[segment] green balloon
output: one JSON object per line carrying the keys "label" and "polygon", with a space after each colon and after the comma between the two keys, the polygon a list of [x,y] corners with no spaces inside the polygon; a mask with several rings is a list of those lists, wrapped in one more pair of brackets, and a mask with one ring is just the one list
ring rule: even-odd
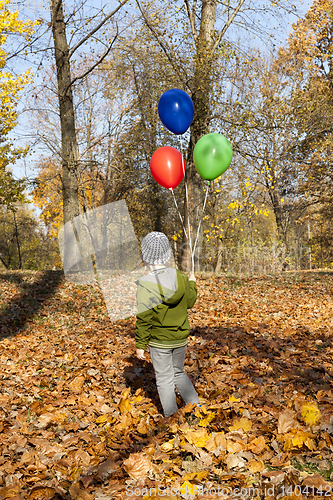
{"label": "green balloon", "polygon": [[211,133],[201,137],[195,146],[193,154],[194,162],[196,168],[201,177],[206,180],[214,180],[227,170],[231,162],[233,154],[231,144],[223,135],[216,133]]}

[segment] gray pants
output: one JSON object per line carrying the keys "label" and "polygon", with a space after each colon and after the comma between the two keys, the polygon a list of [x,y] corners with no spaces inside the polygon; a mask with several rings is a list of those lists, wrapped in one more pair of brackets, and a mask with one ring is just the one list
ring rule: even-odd
{"label": "gray pants", "polygon": [[187,346],[168,349],[158,348],[149,346],[149,350],[155,373],[157,389],[163,409],[165,417],[170,416],[178,410],[175,392],[175,385],[186,405],[192,403],[199,404],[200,402],[197,394],[189,378],[184,371],[184,362]]}

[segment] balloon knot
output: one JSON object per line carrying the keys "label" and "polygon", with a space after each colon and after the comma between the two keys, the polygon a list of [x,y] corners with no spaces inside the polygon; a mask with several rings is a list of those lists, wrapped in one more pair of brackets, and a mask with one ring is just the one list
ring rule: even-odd
{"label": "balloon knot", "polygon": [[170,187],[169,189],[173,194],[174,192],[173,187]]}

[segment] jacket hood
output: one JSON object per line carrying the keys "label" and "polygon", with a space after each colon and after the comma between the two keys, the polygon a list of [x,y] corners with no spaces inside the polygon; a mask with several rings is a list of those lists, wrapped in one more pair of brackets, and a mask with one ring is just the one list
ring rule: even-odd
{"label": "jacket hood", "polygon": [[[185,284],[184,279],[181,273],[177,269],[176,276],[176,290],[166,287],[161,284],[149,281],[146,281],[144,276],[140,281],[140,285],[147,289],[153,296],[152,301],[157,305],[163,302],[164,303],[171,307],[177,305],[181,301],[184,296],[185,292]],[[160,283],[163,283],[162,279]]]}

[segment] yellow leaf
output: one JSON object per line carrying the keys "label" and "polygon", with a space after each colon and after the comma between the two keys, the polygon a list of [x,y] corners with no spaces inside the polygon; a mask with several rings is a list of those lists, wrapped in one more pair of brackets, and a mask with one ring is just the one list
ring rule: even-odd
{"label": "yellow leaf", "polygon": [[226,447],[227,451],[232,454],[233,453],[238,453],[243,450],[245,449],[246,445],[244,441],[243,440],[239,440],[235,441],[227,440]]}
{"label": "yellow leaf", "polygon": [[229,402],[239,402],[240,400],[240,398],[237,398],[233,396],[229,396]]}
{"label": "yellow leaf", "polygon": [[107,422],[108,418],[108,417],[107,413],[106,415],[102,415],[100,416],[96,419],[96,423],[103,423]]}
{"label": "yellow leaf", "polygon": [[124,399],[128,398],[131,392],[131,388],[130,387],[126,389],[122,392],[121,398],[122,396],[122,399]]}
{"label": "yellow leaf", "polygon": [[215,418],[216,414],[213,412],[209,412],[207,416],[201,419],[198,426],[207,427],[211,421]]}
{"label": "yellow leaf", "polygon": [[121,400],[119,404],[119,409],[121,414],[125,414],[129,412],[131,412],[130,411],[132,407],[129,399],[127,398],[125,398]]}
{"label": "yellow leaf", "polygon": [[190,442],[188,443],[192,444],[197,447],[204,447],[208,440],[209,440],[210,436],[205,428],[201,429],[199,429],[195,431],[189,431],[185,433],[185,438]]}
{"label": "yellow leaf", "polygon": [[132,402],[133,402],[137,403],[142,401],[144,399],[141,395],[137,395],[139,396],[136,396],[132,398]]}
{"label": "yellow leaf", "polygon": [[197,486],[192,484],[188,481],[185,481],[181,486],[180,491],[182,496],[186,496],[185,497],[189,495],[193,496],[198,488]]}
{"label": "yellow leaf", "polygon": [[169,427],[169,432],[173,433],[173,434],[177,433],[179,428],[178,424],[174,422],[175,423],[172,423]]}
{"label": "yellow leaf", "polygon": [[210,473],[211,472],[207,470],[205,471],[200,471],[196,472],[196,477],[198,480],[202,480],[207,477]]}
{"label": "yellow leaf", "polygon": [[301,411],[302,418],[306,424],[312,426],[316,424],[320,421],[321,417],[321,414],[319,409],[315,403],[307,403],[302,406]]}
{"label": "yellow leaf", "polygon": [[173,448],[174,450],[174,438],[162,444],[160,447],[163,452],[167,452],[172,450]]}
{"label": "yellow leaf", "polygon": [[243,417],[239,420],[234,420],[233,425],[230,427],[229,428],[230,431],[242,429],[246,432],[248,432],[252,427],[252,422],[248,419],[245,417]]}
{"label": "yellow leaf", "polygon": [[253,459],[248,462],[248,469],[251,473],[262,472],[265,468],[263,461],[259,460],[255,460]]}
{"label": "yellow leaf", "polygon": [[76,481],[80,476],[82,471],[82,467],[79,467],[75,466],[71,469],[70,474],[70,476],[69,476],[72,481]]}
{"label": "yellow leaf", "polygon": [[315,449],[315,444],[312,438],[314,437],[312,433],[303,431],[304,430],[298,430],[294,429],[288,433],[285,437],[284,451],[287,451],[293,448],[301,448],[305,445],[308,449],[313,450]]}
{"label": "yellow leaf", "polygon": [[145,421],[142,419],[141,419],[136,428],[139,433],[145,435],[143,434],[148,434],[149,430],[149,428]]}
{"label": "yellow leaf", "polygon": [[260,436],[256,438],[255,438],[248,444],[247,449],[251,451],[255,454],[261,454],[265,447],[265,440],[264,436]]}

